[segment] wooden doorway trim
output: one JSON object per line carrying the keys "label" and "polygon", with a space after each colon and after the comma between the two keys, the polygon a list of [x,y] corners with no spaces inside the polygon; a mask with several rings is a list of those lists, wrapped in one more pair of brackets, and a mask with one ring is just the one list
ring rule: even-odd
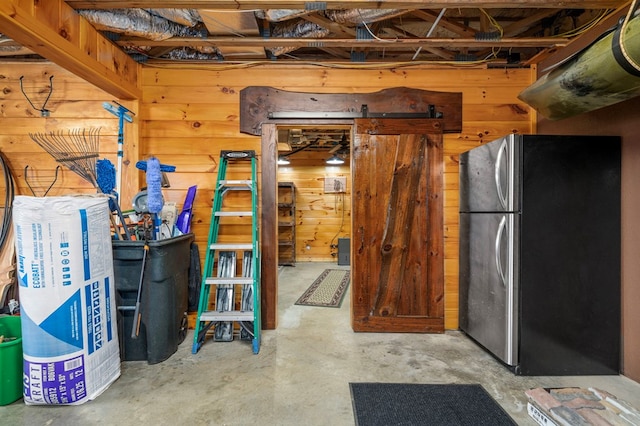
{"label": "wooden doorway trim", "polygon": [[[277,328],[278,260],[278,223],[277,194],[278,187],[277,176],[277,159],[278,155],[277,134],[279,126],[294,124],[290,121],[278,123],[268,122],[262,124],[261,139],[261,152],[259,156],[260,170],[259,189],[260,195],[260,210],[261,214],[260,227],[261,251],[261,301],[262,325],[263,329],[271,330]],[[321,126],[352,125],[352,121],[340,121],[314,120],[313,125]],[[303,124],[311,124],[308,120]]]}
{"label": "wooden doorway trim", "polygon": [[403,87],[387,89],[372,93],[340,93],[336,94],[318,93],[290,92],[263,86],[250,86],[240,91],[240,132],[261,137],[260,169],[261,213],[261,272],[262,324],[264,329],[275,329],[277,324],[277,247],[273,247],[277,240],[276,192],[277,188],[277,144],[276,138],[277,124],[327,124],[332,122],[322,118],[280,119],[271,119],[272,113],[297,111],[303,113],[358,113],[364,104],[373,113],[413,114],[434,111],[441,115],[442,133],[459,133],[462,129],[462,93],[428,91]]}
{"label": "wooden doorway trim", "polygon": [[260,246],[261,300],[261,318],[262,328],[268,330],[276,329],[277,323],[277,286],[278,260],[277,189],[277,158],[278,154],[277,143],[277,125],[265,123],[262,127],[261,150],[259,157],[261,175],[259,181],[259,193],[261,218],[260,223],[260,236],[261,242]]}

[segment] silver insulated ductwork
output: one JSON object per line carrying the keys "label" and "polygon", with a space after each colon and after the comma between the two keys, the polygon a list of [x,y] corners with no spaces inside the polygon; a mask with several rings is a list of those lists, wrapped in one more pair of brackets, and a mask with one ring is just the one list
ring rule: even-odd
{"label": "silver insulated ductwork", "polygon": [[27,54],[32,52],[28,49],[21,46],[5,46],[4,47],[2,43],[0,43],[0,57],[4,54],[14,55],[22,53]]}
{"label": "silver insulated ductwork", "polygon": [[[93,24],[97,30],[149,39],[155,41],[160,41],[175,37],[195,37],[204,38],[208,35],[206,29],[201,23],[201,17],[195,9],[113,9],[111,10],[78,10],[80,14]],[[169,59],[194,60],[220,60],[221,56],[218,50],[213,47],[192,48],[183,47],[174,49],[164,55]],[[125,46],[125,50],[134,53],[146,54],[150,49],[146,47],[129,48]]]}
{"label": "silver insulated ductwork", "polygon": [[313,13],[313,11],[302,10],[298,9],[271,9],[267,10],[258,10],[253,13],[258,18],[272,23],[285,21],[291,19],[301,17]]}
{"label": "silver insulated ductwork", "polygon": [[155,41],[160,41],[168,39],[172,37],[206,37],[206,32],[199,28],[186,26],[172,21],[143,9],[114,9],[110,10],[80,10],[77,12],[92,23],[97,30],[140,37]]}
{"label": "silver insulated ductwork", "polygon": [[[276,23],[272,25],[271,36],[275,38],[321,38],[326,37],[331,33],[328,29],[303,19],[299,19],[284,21],[293,17],[297,17],[312,13],[311,11],[295,10],[269,10],[256,12],[256,16]],[[350,24],[371,23],[380,21],[408,13],[408,10],[396,9],[352,9],[350,10],[329,10],[323,12],[326,18],[340,24]],[[297,49],[297,47],[280,47],[268,49],[273,56],[279,56],[288,53]]]}
{"label": "silver insulated ductwork", "polygon": [[[301,19],[296,19],[296,20],[280,23],[272,28],[271,35],[275,38],[322,38],[327,36],[331,33],[329,30],[311,22]],[[279,56],[288,53],[297,49],[297,47],[277,47],[268,49],[273,56]]]}
{"label": "silver insulated ductwork", "polygon": [[410,12],[410,10],[396,9],[352,9],[348,10],[328,10],[323,13],[329,19],[340,24],[351,24],[372,23],[381,21],[386,19],[390,19]]}
{"label": "silver insulated ductwork", "polygon": [[[193,9],[132,9],[88,10],[77,11],[99,30],[119,34],[144,38],[155,41],[160,41],[175,37],[200,37],[205,38],[208,34],[197,11]],[[315,11],[279,9],[255,11],[255,16],[271,23],[269,36],[275,38],[324,38],[330,34],[330,30],[299,17],[313,13]],[[354,9],[352,10],[332,10],[321,12],[329,19],[340,24],[374,23],[410,12],[402,9]],[[172,59],[221,59],[222,55],[217,49],[210,47],[204,48],[176,48],[162,56]],[[274,56],[280,56],[296,50],[298,47],[275,47],[267,50]],[[144,52],[149,51],[147,47],[125,48],[126,50]]]}

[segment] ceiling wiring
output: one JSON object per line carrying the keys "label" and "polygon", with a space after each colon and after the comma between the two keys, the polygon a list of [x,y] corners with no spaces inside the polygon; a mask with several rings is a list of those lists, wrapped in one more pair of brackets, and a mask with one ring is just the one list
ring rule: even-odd
{"label": "ceiling wiring", "polygon": [[594,27],[608,15],[614,10],[610,9],[602,9],[597,16],[592,19],[584,24],[574,29],[561,33],[552,35],[552,37],[556,37],[560,38],[565,37],[575,37],[580,35],[584,33]]}
{"label": "ceiling wiring", "polygon": [[503,27],[497,22],[495,18],[488,13],[485,9],[481,8],[480,10],[487,18],[493,27],[499,32],[500,36],[501,39],[503,37],[504,31]]}
{"label": "ceiling wiring", "polygon": [[[385,62],[357,63],[347,62],[343,63],[335,62],[321,62],[305,60],[299,60],[295,65],[337,69],[387,69],[408,68],[431,67],[449,67],[471,68],[486,65],[495,61],[492,60],[454,61],[431,61],[431,60],[408,62]],[[173,60],[166,60],[160,57],[158,61],[167,63],[145,63],[145,66],[160,68],[174,68],[200,70],[220,71],[236,69],[242,69],[258,67],[279,67],[286,66],[288,62],[282,61],[263,60],[257,61],[225,61],[207,62],[199,61],[195,63],[192,61],[184,61],[184,64],[177,63]],[[189,66],[185,64],[194,65]]]}
{"label": "ceiling wiring", "polygon": [[372,30],[369,27],[362,16],[359,9],[357,11],[359,16],[361,17],[361,22],[360,22],[366,30],[375,40],[383,42],[389,42],[393,43],[398,41],[398,37],[393,38],[395,39],[385,39],[381,38],[374,34]]}
{"label": "ceiling wiring", "polygon": [[624,39],[626,35],[626,29],[630,20],[634,15],[638,7],[638,0],[633,0],[626,15],[621,27],[620,32],[619,43],[621,52],[624,56],[624,57],[631,66],[638,71],[640,71],[640,64],[630,56],[625,45]]}

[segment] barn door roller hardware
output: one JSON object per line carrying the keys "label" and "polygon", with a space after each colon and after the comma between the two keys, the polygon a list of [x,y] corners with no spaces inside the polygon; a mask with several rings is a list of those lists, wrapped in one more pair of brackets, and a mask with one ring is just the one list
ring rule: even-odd
{"label": "barn door roller hardware", "polygon": [[27,100],[33,109],[40,111],[42,117],[50,117],[50,111],[45,108],[47,103],[48,102],[53,90],[53,75],[51,75],[49,79],[50,82],[49,87],[49,92],[41,108],[37,108],[32,102],[27,95],[24,90],[23,84],[23,80],[24,76],[20,76],[20,85],[21,91],[24,96]]}
{"label": "barn door roller hardware", "polygon": [[413,118],[436,119],[443,118],[443,113],[436,110],[434,105],[429,105],[427,111],[414,113],[400,112],[386,112],[376,113],[370,112],[367,105],[363,103],[360,112],[328,112],[314,111],[310,112],[306,111],[285,111],[269,112],[267,116],[271,119],[337,119],[360,118],[399,118],[404,119]]}

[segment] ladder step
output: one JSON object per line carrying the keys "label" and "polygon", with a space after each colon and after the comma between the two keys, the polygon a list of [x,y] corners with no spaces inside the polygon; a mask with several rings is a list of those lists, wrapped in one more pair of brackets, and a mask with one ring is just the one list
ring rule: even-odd
{"label": "ladder step", "polygon": [[226,311],[222,312],[214,311],[206,311],[201,314],[198,321],[254,321],[254,312],[252,311],[245,312],[241,311]]}
{"label": "ladder step", "polygon": [[233,284],[253,284],[253,278],[249,277],[206,277],[206,283],[210,285]]}
{"label": "ladder step", "polygon": [[208,247],[212,250],[253,250],[253,243],[213,243]]}
{"label": "ladder step", "polygon": [[250,187],[254,184],[252,180],[220,180],[219,182],[219,186],[243,186]]}
{"label": "ladder step", "polygon": [[236,159],[255,159],[255,150],[243,150],[239,151],[225,150],[221,150],[221,160],[226,161]]}
{"label": "ladder step", "polygon": [[243,216],[251,216],[253,215],[252,211],[218,211],[213,214],[218,217]]}

